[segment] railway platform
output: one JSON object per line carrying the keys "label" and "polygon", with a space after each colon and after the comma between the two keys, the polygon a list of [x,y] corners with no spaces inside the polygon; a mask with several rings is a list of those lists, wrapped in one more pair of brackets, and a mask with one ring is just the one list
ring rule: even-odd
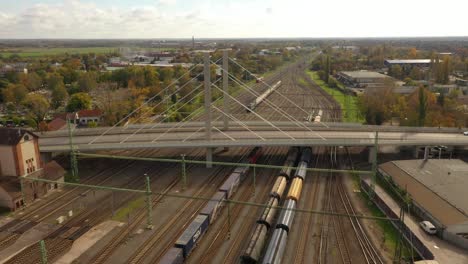
{"label": "railway platform", "polygon": [[[432,236],[427,234],[420,228],[417,220],[412,216],[407,214],[405,216],[404,223],[421,242],[431,251],[434,256],[434,260],[438,261],[438,263],[464,264],[468,263],[468,251],[462,249],[450,244],[436,236]],[[375,192],[396,215],[399,215],[400,207],[396,201],[379,186],[377,184],[375,187]],[[370,179],[364,179],[365,182],[370,185]]]}

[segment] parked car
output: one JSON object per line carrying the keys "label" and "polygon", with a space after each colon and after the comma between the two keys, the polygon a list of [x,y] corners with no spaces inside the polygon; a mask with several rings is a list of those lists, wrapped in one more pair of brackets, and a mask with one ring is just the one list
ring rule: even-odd
{"label": "parked car", "polygon": [[464,135],[467,136],[468,136],[468,131],[463,132]]}
{"label": "parked car", "polygon": [[427,221],[423,221],[419,223],[419,224],[424,231],[429,234],[433,235],[437,233],[437,229],[436,228],[431,222]]}

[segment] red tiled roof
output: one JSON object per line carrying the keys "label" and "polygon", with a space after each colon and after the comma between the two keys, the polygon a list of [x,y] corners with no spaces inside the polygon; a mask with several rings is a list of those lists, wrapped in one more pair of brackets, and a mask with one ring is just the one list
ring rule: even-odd
{"label": "red tiled roof", "polygon": [[67,122],[63,119],[59,117],[55,118],[55,119],[48,123],[48,130],[50,131],[54,131],[62,129],[67,125]]}
{"label": "red tiled roof", "polygon": [[80,118],[83,117],[98,117],[102,115],[102,111],[98,109],[95,109],[91,110],[82,110],[78,111],[78,115]]}
{"label": "red tiled roof", "polygon": [[65,120],[69,119],[71,120],[75,119],[76,112],[72,112],[74,113],[60,113],[55,115],[54,118],[59,118]]}
{"label": "red tiled roof", "polygon": [[43,170],[43,175],[41,178],[52,180],[57,180],[63,177],[64,177],[65,171],[56,161],[52,161],[45,164]]}

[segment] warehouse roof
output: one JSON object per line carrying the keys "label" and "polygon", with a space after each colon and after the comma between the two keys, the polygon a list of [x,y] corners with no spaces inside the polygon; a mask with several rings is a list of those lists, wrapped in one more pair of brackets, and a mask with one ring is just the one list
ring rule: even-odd
{"label": "warehouse roof", "polygon": [[431,60],[429,59],[392,59],[388,60],[385,60],[385,62],[392,64],[427,64],[431,62]]}
{"label": "warehouse roof", "polygon": [[389,76],[376,72],[370,71],[344,71],[340,73],[348,76],[352,78],[388,78]]}
{"label": "warehouse roof", "polygon": [[437,219],[446,226],[468,221],[468,200],[466,197],[466,191],[468,188],[468,164],[460,160],[430,159],[426,161],[422,160],[404,160],[388,162],[380,165],[380,169],[390,176],[402,188],[406,188],[414,201],[427,210]]}

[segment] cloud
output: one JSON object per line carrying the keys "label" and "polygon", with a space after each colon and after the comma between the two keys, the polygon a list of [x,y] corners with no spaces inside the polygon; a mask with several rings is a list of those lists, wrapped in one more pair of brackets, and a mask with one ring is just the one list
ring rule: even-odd
{"label": "cloud", "polygon": [[163,5],[172,5],[176,4],[177,0],[160,0],[156,1],[158,3],[156,4]]}
{"label": "cloud", "polygon": [[[154,0],[152,4],[140,5],[132,3],[133,8],[116,1],[114,5],[105,5],[96,0],[79,1],[75,0],[57,0],[27,5],[20,1],[14,9],[5,8],[0,10],[0,38],[175,38],[195,36],[202,37],[330,37],[376,36],[468,35],[464,12],[468,7],[467,0],[446,0],[446,6],[460,6],[449,13],[439,13],[440,5],[431,0],[423,6],[406,0],[394,0],[394,5],[383,8],[373,0],[341,0],[325,1],[295,0],[294,4],[285,5],[283,0],[233,1],[206,0],[186,1],[167,0]],[[418,10],[422,14],[438,14],[438,19],[429,20],[423,25],[409,21],[381,18],[395,13],[403,17],[415,16],[413,10]],[[407,6],[403,10],[398,6]],[[329,10],[333,10],[331,19]]]}

